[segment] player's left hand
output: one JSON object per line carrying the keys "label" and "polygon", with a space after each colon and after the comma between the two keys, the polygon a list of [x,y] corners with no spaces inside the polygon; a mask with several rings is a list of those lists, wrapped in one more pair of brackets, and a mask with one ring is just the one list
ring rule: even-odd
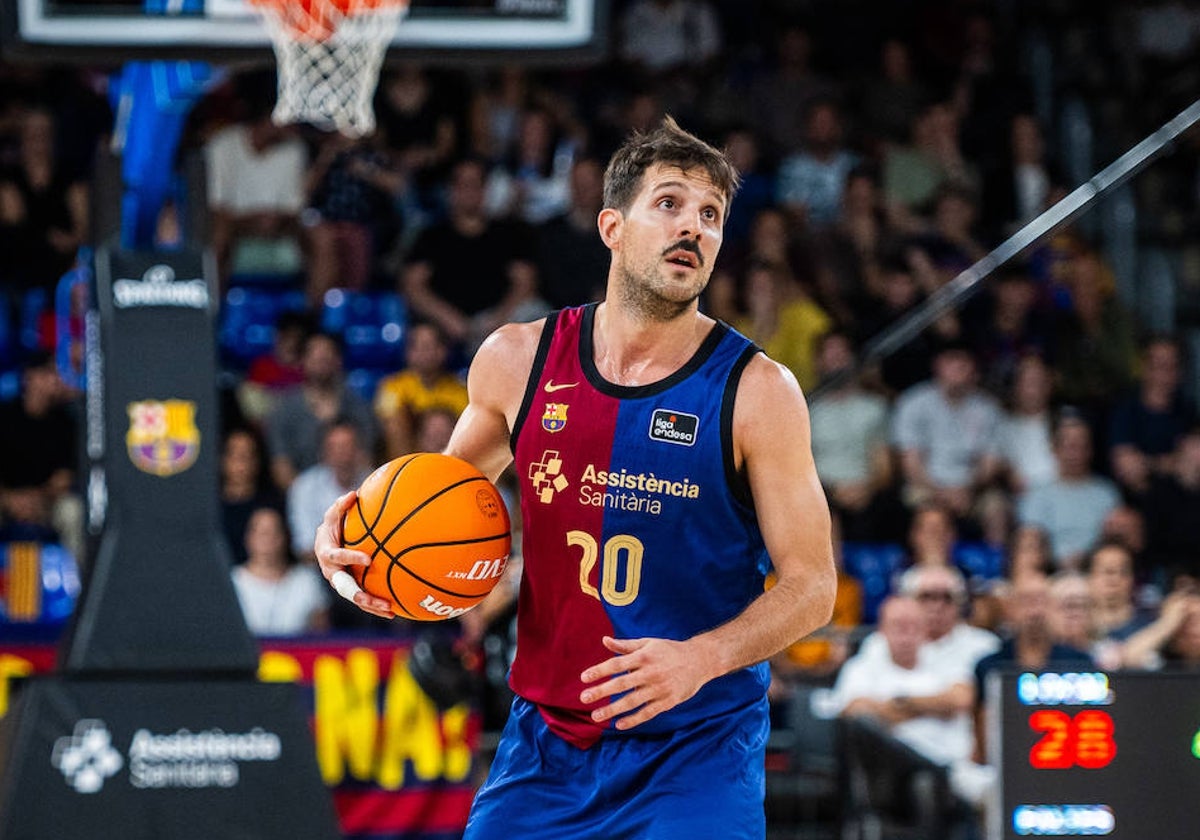
{"label": "player's left hand", "polygon": [[710,677],[705,660],[688,649],[688,643],[657,638],[620,640],[605,636],[602,641],[608,649],[617,655],[586,669],[580,676],[585,684],[597,683],[581,691],[581,701],[590,704],[618,694],[623,696],[593,711],[592,720],[602,722],[616,718],[615,727],[622,730],[629,729],[643,723],[691,698]]}

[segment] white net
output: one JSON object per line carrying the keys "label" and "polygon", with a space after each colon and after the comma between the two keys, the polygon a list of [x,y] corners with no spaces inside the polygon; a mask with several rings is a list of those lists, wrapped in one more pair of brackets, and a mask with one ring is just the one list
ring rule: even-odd
{"label": "white net", "polygon": [[302,122],[353,137],[369,134],[375,126],[372,102],[383,58],[401,17],[407,12],[407,0],[344,0],[336,5],[330,0],[279,0],[258,4],[274,45],[278,68],[278,98],[272,119],[281,124]]}

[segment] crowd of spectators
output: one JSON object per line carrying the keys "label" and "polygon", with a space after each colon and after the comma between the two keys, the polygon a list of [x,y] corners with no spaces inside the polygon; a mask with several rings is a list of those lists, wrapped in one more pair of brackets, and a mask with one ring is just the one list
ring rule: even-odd
{"label": "crowd of spectators", "polygon": [[[359,141],[273,124],[258,75],[230,76],[196,108],[180,152],[206,158],[212,238],[223,292],[241,286],[302,292],[309,309],[281,316],[272,352],[227,373],[220,497],[238,592],[256,631],[280,634],[355,623],[311,589],[305,555],[319,512],[381,459],[442,446],[466,400],[461,371],[494,326],[599,298],[609,258],[595,231],[604,160],[626,133],[653,125],[665,112],[729,151],[744,176],[703,308],[738,327],[792,369],[812,400],[813,451],[838,524],[842,589],[832,629],[776,658],[776,698],[799,680],[832,680],[842,713],[877,717],[905,744],[954,770],[956,790],[974,801],[982,752],[971,727],[983,673],[1001,663],[1094,662],[1103,667],[1200,666],[1200,422],[1194,405],[1197,364],[1185,338],[1197,254],[1180,245],[1177,306],[1168,323],[1147,324],[1100,230],[1082,220],[1063,228],[987,279],[980,293],[855,379],[844,379],[870,341],[1076,185],[1079,162],[1058,116],[1068,98],[1090,112],[1099,165],[1187,103],[1196,85],[1200,6],[1181,0],[1110,3],[956,1],[736,4],[725,0],[629,0],[614,7],[610,59],[589,68],[389,66],[376,93],[377,134]],[[88,237],[89,162],[109,130],[98,69],[0,66],[0,276],[9,313],[51,288]],[[68,408],[79,401],[40,356],[8,361],[24,371],[19,397],[3,407],[4,538],[51,532],[80,547],[79,477],[72,467]],[[366,389],[350,387],[339,338],[319,330],[326,294],[336,288],[398,295],[407,307],[406,363]],[[1138,185],[1139,234],[1174,243],[1200,209],[1195,140]],[[861,574],[863,554],[891,547],[882,590]],[[43,350],[53,345],[53,318],[33,318]],[[282,591],[304,604],[281,614]],[[879,636],[862,635],[878,613]]]}

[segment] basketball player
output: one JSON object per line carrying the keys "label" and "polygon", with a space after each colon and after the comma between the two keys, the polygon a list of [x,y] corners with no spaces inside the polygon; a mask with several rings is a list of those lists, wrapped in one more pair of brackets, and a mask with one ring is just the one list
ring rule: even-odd
{"label": "basketball player", "polygon": [[[829,513],[812,461],[806,404],[793,376],[734,330],[699,313],[697,302],[714,265],[737,175],[724,156],[668,119],[653,132],[633,136],[608,165],[598,228],[612,255],[605,303],[561,311],[539,323],[504,325],[481,346],[468,375],[470,401],[445,452],[471,462],[494,480],[513,459],[522,487],[524,570],[519,597],[517,654],[510,679],[516,698],[487,782],[475,798],[466,838],[763,838],[764,747],[768,732],[766,658],[829,621],[835,592]],[[339,521],[353,494],[333,505],[317,533],[315,550],[326,578],[369,559],[340,547]],[[368,612],[391,617],[387,602],[344,585],[338,590]],[[772,565],[779,582],[764,593],[763,577]]]}

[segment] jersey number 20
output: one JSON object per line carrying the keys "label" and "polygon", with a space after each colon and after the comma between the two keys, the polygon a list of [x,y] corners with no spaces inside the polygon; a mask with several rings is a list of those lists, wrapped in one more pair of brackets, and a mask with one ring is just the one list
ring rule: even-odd
{"label": "jersey number 20", "polygon": [[[568,546],[581,546],[583,552],[580,562],[580,586],[584,593],[615,606],[625,606],[630,604],[638,597],[644,548],[640,540],[631,535],[619,534],[610,537],[603,545],[604,558],[599,590],[591,582],[591,572],[599,556],[600,548],[597,540],[588,532],[573,530],[566,534]],[[625,562],[621,564],[622,554]]]}

